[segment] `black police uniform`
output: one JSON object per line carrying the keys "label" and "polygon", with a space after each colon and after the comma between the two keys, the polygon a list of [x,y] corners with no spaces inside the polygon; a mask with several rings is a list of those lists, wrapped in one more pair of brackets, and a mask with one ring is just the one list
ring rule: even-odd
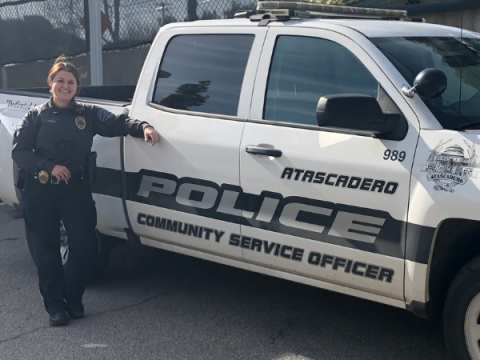
{"label": "black police uniform", "polygon": [[[37,107],[27,113],[16,132],[13,143],[12,158],[26,175],[22,195],[22,205],[25,212],[25,221],[28,228],[34,235],[40,291],[43,297],[46,310],[51,316],[81,304],[85,283],[97,245],[95,231],[97,216],[86,173],[86,159],[90,155],[94,136],[116,137],[129,135],[140,138],[144,137],[144,130],[150,124],[131,119],[126,115],[117,116],[97,106],[78,103],[73,100],[68,108],[58,108],[51,98],[48,103]],[[60,252],[60,220],[62,220],[68,236],[69,254],[68,265],[64,274]],[[56,165],[62,165],[69,169],[72,176],[68,182],[58,180],[50,174]]]}

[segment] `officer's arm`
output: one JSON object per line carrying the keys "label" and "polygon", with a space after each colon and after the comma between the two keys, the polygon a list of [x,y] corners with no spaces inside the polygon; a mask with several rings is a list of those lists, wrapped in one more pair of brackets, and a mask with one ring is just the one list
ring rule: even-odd
{"label": "officer's arm", "polygon": [[89,110],[92,119],[93,117],[95,133],[101,136],[108,137],[126,136],[130,135],[137,138],[143,138],[144,134],[144,129],[150,125],[147,122],[143,122],[130,118],[126,114],[116,115],[102,108],[93,105]]}
{"label": "officer's arm", "polygon": [[36,135],[35,117],[33,112],[29,111],[20,124],[14,135],[13,143],[12,156],[13,159],[20,169],[22,169],[30,173],[34,174],[42,170],[46,170],[50,174],[56,164],[38,155],[34,152],[35,144],[37,133]]}

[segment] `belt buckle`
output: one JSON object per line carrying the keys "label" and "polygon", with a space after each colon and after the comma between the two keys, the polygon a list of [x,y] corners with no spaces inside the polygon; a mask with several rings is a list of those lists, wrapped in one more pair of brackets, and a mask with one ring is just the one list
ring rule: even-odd
{"label": "belt buckle", "polygon": [[60,182],[58,178],[52,175],[51,178],[51,184],[59,184]]}

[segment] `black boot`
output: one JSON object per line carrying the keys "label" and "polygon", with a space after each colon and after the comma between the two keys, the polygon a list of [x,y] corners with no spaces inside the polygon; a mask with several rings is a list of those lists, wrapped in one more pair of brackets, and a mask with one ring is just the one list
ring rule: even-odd
{"label": "black boot", "polygon": [[68,324],[69,320],[67,314],[64,312],[66,311],[62,311],[55,314],[51,315],[50,314],[49,321],[50,325],[53,326],[63,326]]}
{"label": "black boot", "polygon": [[84,308],[82,304],[81,303],[79,304],[75,304],[73,305],[67,304],[67,312],[70,318],[75,319],[80,319],[84,317]]}

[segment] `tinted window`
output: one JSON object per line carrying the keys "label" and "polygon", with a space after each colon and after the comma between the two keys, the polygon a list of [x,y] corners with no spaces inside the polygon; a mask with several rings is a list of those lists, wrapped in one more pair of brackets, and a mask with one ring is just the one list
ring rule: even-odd
{"label": "tinted window", "polygon": [[236,116],[237,112],[242,85],[246,67],[254,39],[254,35],[187,35],[175,37],[171,40],[165,53],[159,73],[153,102],[171,108],[201,112]]}
{"label": "tinted window", "polygon": [[287,36],[283,36],[278,38],[272,63],[267,90],[264,119],[306,124],[316,125],[316,107],[321,96],[350,93],[370,95],[377,98],[378,83],[361,62],[348,50],[342,46],[331,41],[317,38]]}
{"label": "tinted window", "polygon": [[443,94],[433,99],[422,99],[445,129],[458,129],[459,126],[480,121],[480,40],[476,38],[432,37],[410,37],[406,38],[395,37],[391,38],[377,38],[371,40],[396,67],[412,86],[418,73],[428,68],[435,68],[443,71],[447,78],[447,88]]}

